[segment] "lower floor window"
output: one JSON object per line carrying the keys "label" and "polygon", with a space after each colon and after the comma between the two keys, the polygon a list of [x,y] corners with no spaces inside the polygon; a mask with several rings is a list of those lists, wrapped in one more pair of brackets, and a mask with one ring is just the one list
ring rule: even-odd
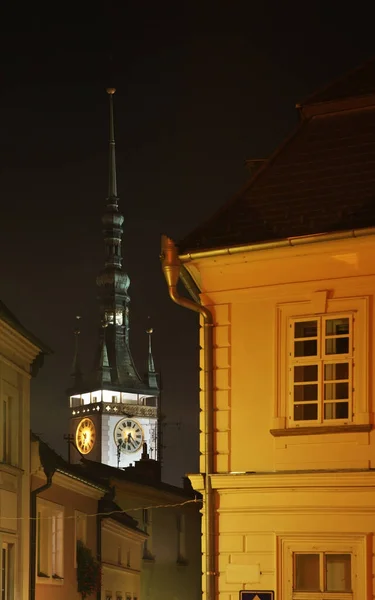
{"label": "lower floor window", "polygon": [[[369,587],[369,580],[367,574],[367,568],[369,557],[369,536],[365,534],[350,533],[346,534],[330,532],[305,532],[297,534],[281,534],[277,536],[278,559],[277,568],[279,574],[278,581],[278,597],[290,600],[363,600],[368,597]],[[332,515],[332,523],[336,519]]]}
{"label": "lower floor window", "polygon": [[[341,592],[345,593],[345,598],[352,598],[352,558],[350,553],[326,553],[322,552],[312,553],[302,553],[296,552],[293,557],[294,567],[294,583],[293,588],[295,592],[310,592],[315,599],[315,592],[321,592],[334,593]],[[306,594],[306,599],[310,596]]]}

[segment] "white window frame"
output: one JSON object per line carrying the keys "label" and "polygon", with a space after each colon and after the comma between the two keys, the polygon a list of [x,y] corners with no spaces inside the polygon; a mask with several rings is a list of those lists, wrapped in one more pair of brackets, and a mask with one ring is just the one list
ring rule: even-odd
{"label": "white window frame", "polygon": [[[64,507],[55,503],[43,499],[37,498],[37,549],[36,574],[38,583],[44,583],[61,585],[63,583],[64,571]],[[54,556],[54,537],[56,541],[56,556]]]}
{"label": "white window frame", "polygon": [[[5,600],[13,600],[16,598],[15,563],[15,545],[14,541],[7,541],[7,536],[2,536],[1,541],[0,570],[0,592],[5,592]],[[5,582],[3,575],[5,572]]]}
{"label": "white window frame", "polygon": [[[355,323],[352,312],[346,313],[334,313],[327,315],[316,315],[289,319],[289,333],[288,340],[289,344],[288,355],[289,385],[289,420],[292,427],[306,426],[348,424],[352,422],[353,410],[352,402],[354,385],[353,378],[353,366],[355,362],[354,340],[353,330]],[[344,364],[348,364],[348,416],[340,419],[324,419],[324,405],[329,403],[324,401],[324,366],[331,364]],[[317,401],[310,404],[317,404],[317,419],[311,420],[302,420],[294,419],[294,409],[297,402],[294,402],[294,391],[295,387],[294,372],[294,367],[313,366],[317,366],[318,375],[316,382],[318,390],[317,395]],[[325,340],[330,339],[325,332],[325,325],[328,320],[348,319],[349,325],[348,344],[348,353],[336,354],[327,354],[325,348]],[[317,354],[313,356],[304,356],[298,357],[294,356],[294,344],[301,339],[295,337],[295,324],[312,321],[317,323],[317,335],[313,339],[317,341]],[[302,338],[304,340],[311,338]]]}
{"label": "white window frame", "polygon": [[[366,551],[368,535],[349,534],[319,533],[315,534],[306,533],[304,534],[281,534],[277,536],[277,571],[278,597],[294,600],[363,600],[368,597],[367,580],[367,573],[368,567],[367,562]],[[294,557],[295,553],[328,553],[351,554],[352,584],[352,592],[298,592],[293,590],[294,582]]]}
{"label": "white window frame", "polygon": [[[369,296],[345,298],[325,299],[324,302],[320,302],[321,294],[325,296],[324,292],[317,292],[310,300],[284,303],[278,305],[276,309],[276,325],[275,380],[275,389],[273,415],[271,425],[271,431],[299,429],[290,417],[290,374],[289,367],[290,337],[290,319],[296,319],[305,320],[312,319],[318,316],[330,318],[331,315],[349,313],[353,315],[354,322],[353,329],[353,338],[355,354],[355,366],[352,376],[353,384],[352,396],[351,425],[369,426],[371,422],[369,399]],[[325,427],[335,424],[327,422],[321,423],[301,422],[302,426]],[[345,423],[341,420],[335,425],[341,426]],[[313,297],[318,296],[319,302]]]}

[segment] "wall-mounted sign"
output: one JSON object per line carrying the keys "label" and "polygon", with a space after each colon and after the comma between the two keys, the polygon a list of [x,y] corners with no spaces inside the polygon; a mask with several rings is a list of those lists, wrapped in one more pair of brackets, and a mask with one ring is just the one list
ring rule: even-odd
{"label": "wall-mounted sign", "polygon": [[240,599],[241,600],[274,600],[274,591],[240,591],[239,595]]}

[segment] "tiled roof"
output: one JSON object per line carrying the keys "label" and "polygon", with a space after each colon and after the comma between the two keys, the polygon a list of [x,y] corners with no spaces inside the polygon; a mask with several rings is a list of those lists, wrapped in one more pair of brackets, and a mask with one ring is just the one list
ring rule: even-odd
{"label": "tiled roof", "polygon": [[[345,111],[337,105],[337,110],[328,114],[318,114],[302,119],[297,131],[285,142],[271,158],[262,165],[242,190],[207,222],[187,236],[179,245],[180,253],[202,249],[209,249],[278,240],[290,237],[354,229],[375,226],[375,102],[370,101],[364,108],[349,109],[346,102]],[[367,90],[375,89],[375,63],[371,62],[372,86],[368,85]],[[353,75],[349,75],[347,93],[354,93]],[[332,96],[326,90],[327,100],[331,102]],[[342,92],[344,94],[344,83],[340,83]]]}
{"label": "tiled roof", "polygon": [[301,105],[313,104],[350,98],[370,95],[375,94],[375,57],[364,64],[351,71],[330,84],[324,88],[316,92],[306,99]]}

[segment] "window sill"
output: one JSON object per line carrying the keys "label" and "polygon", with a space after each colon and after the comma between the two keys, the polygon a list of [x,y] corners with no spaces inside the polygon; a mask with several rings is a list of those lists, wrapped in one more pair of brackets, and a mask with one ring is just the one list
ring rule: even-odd
{"label": "window sill", "polygon": [[179,558],[176,562],[177,566],[185,567],[189,565],[189,564],[188,560],[183,558]]}
{"label": "window sill", "polygon": [[142,560],[149,563],[154,563],[155,561],[155,557],[151,555],[144,555],[143,557],[142,555]]}
{"label": "window sill", "polygon": [[38,584],[51,585],[63,585],[64,581],[64,579],[63,578],[59,578],[48,576],[39,576],[38,574],[37,578],[37,582]]}
{"label": "window sill", "polygon": [[276,429],[271,429],[270,432],[273,437],[286,437],[306,435],[319,435],[328,434],[345,433],[368,432],[372,430],[372,424],[351,424],[349,425],[332,425],[312,426],[288,428]]}

